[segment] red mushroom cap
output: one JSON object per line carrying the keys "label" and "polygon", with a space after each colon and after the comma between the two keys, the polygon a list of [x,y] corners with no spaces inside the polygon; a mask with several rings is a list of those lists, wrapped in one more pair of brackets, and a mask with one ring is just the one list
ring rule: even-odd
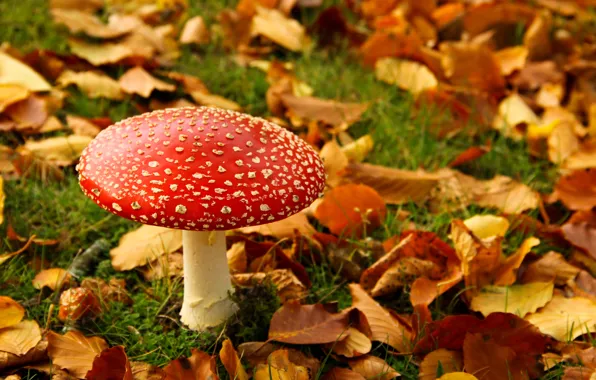
{"label": "red mushroom cap", "polygon": [[187,107],[154,111],[122,120],[99,133],[83,152],[78,167],[80,185],[84,193],[100,206],[113,213],[142,223],[186,230],[224,230],[267,223],[286,218],[309,206],[323,190],[325,180],[324,167],[317,153],[305,142],[292,133],[266,120],[237,112],[207,107]]}

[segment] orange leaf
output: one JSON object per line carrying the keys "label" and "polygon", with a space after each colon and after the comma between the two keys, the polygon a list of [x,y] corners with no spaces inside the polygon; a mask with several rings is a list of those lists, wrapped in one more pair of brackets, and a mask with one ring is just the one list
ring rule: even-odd
{"label": "orange leaf", "polygon": [[577,170],[568,175],[560,177],[555,185],[555,189],[552,196],[562,201],[567,208],[574,210],[589,210],[596,205],[596,170],[590,169],[584,170]]}
{"label": "orange leaf", "polygon": [[323,380],[366,380],[366,378],[357,372],[351,370],[346,368],[334,367],[322,377]]}
{"label": "orange leaf", "polygon": [[32,281],[33,286],[37,289],[41,289],[45,286],[49,287],[51,290],[55,290],[60,289],[65,286],[69,283],[72,277],[69,272],[61,268],[52,268],[43,270],[36,275]]}
{"label": "orange leaf", "polygon": [[296,300],[287,303],[275,312],[271,320],[268,339],[280,342],[294,344],[317,344],[330,343],[345,338],[347,335],[349,319],[349,314],[345,312],[333,314],[326,310],[323,304],[306,305],[302,305]]}
{"label": "orange leaf", "polygon": [[303,119],[310,121],[320,121],[335,127],[344,124],[350,125],[359,120],[362,115],[368,108],[368,104],[354,103],[343,103],[331,100],[307,96],[296,96],[290,93],[281,94],[281,100],[291,115]]}
{"label": "orange leaf", "polygon": [[373,34],[361,45],[360,49],[365,65],[374,65],[379,58],[388,57],[392,57],[405,58],[417,60],[421,60],[422,56],[420,49],[422,45],[422,41],[416,33],[394,32],[390,32],[383,30],[378,30]]}
{"label": "orange leaf", "polygon": [[81,333],[77,331],[70,331],[64,335],[60,335],[50,330],[47,335],[48,345],[48,354],[54,364],[63,369],[67,370],[71,374],[79,378],[84,378],[88,371],[92,369],[93,364],[95,357],[108,347],[107,343],[102,338],[96,337],[86,337]]}
{"label": "orange leaf", "polygon": [[310,378],[307,368],[296,364],[290,360],[289,354],[289,350],[282,349],[273,352],[268,356],[266,364],[261,364],[257,365],[254,371],[254,380],[307,380]]}
{"label": "orange leaf", "polygon": [[495,24],[511,24],[522,23],[527,26],[533,20],[536,13],[534,9],[528,5],[515,3],[487,3],[473,7],[466,12],[463,19],[464,28],[473,36],[480,34],[494,27]]}
{"label": "orange leaf", "polygon": [[123,346],[117,346],[103,350],[101,354],[94,359],[92,368],[86,375],[85,379],[90,380],[133,380],[133,376],[128,358],[126,354]]}
{"label": "orange leaf", "polygon": [[412,333],[410,327],[376,302],[370,297],[360,285],[354,284],[350,284],[349,286],[353,301],[352,306],[358,309],[366,316],[372,332],[372,340],[386,343],[400,352],[409,352],[411,343]]}
{"label": "orange leaf", "polygon": [[120,77],[119,81],[121,89],[124,91],[131,94],[138,94],[144,98],[148,98],[154,90],[166,91],[171,92],[176,90],[176,86],[172,84],[162,81],[154,77],[142,68],[141,66],[130,69]]}
{"label": "orange leaf", "polygon": [[537,260],[528,265],[523,273],[522,282],[525,283],[554,280],[555,284],[560,285],[565,285],[570,280],[576,277],[580,271],[580,269],[568,263],[562,255],[553,251],[546,254]]}
{"label": "orange leaf", "polygon": [[18,303],[10,297],[4,296],[0,296],[0,329],[12,326],[18,324],[23,318],[25,313],[25,309]]}
{"label": "orange leaf", "polygon": [[356,184],[345,184],[337,187],[325,194],[322,200],[315,210],[314,215],[321,223],[329,228],[331,232],[337,235],[343,234],[360,236],[364,233],[363,229],[373,229],[381,225],[385,217],[386,211],[385,203],[376,191],[369,186]]}
{"label": "orange leaf", "polygon": [[248,380],[249,376],[244,369],[236,351],[235,350],[230,340],[226,339],[222,344],[222,348],[219,353],[220,359],[226,369],[226,370],[232,379],[243,380]]}
{"label": "orange leaf", "polygon": [[420,367],[419,380],[435,380],[437,375],[437,370],[440,365],[443,373],[448,373],[460,371],[463,367],[462,354],[458,351],[453,351],[441,348],[427,354],[421,362]]}
{"label": "orange leaf", "polygon": [[188,358],[182,357],[172,361],[164,368],[164,372],[166,375],[164,380],[206,380],[204,379],[218,380],[215,357],[196,349],[191,349],[191,356]]}
{"label": "orange leaf", "polygon": [[389,364],[379,357],[368,355],[367,356],[357,359],[349,361],[349,365],[354,371],[371,380],[375,379],[378,380],[390,380],[401,375],[393,369]]}
{"label": "orange leaf", "polygon": [[467,334],[465,338],[463,348],[466,370],[479,376],[483,379],[490,380],[510,379],[515,380],[528,379],[527,374],[522,372],[517,368],[512,365],[515,358],[515,351],[508,347],[499,345],[495,342],[491,340],[484,340],[482,333],[476,334]]}
{"label": "orange leaf", "polygon": [[448,164],[449,167],[455,167],[475,160],[481,157],[490,151],[491,147],[490,146],[474,146],[467,149],[461,153]]}

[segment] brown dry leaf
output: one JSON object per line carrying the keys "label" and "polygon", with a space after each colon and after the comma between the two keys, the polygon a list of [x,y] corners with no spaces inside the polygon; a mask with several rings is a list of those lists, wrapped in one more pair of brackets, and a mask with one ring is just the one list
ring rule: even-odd
{"label": "brown dry leaf", "polygon": [[572,210],[589,210],[596,205],[596,187],[593,186],[596,181],[596,170],[587,169],[585,170],[576,170],[569,174],[560,177],[555,185],[554,191],[552,195],[554,201],[558,199],[568,208]]}
{"label": "brown dry leaf", "polygon": [[233,274],[239,273],[243,273],[247,271],[248,261],[245,245],[245,241],[240,241],[233,244],[226,252],[229,270]]}
{"label": "brown dry leaf", "polygon": [[93,123],[89,120],[83,117],[72,115],[66,115],[66,121],[68,125],[76,135],[94,137],[98,135],[101,130],[101,128]]}
{"label": "brown dry leaf", "polygon": [[563,122],[565,123],[558,123],[553,129],[547,140],[548,150],[548,157],[550,161],[556,164],[562,164],[580,148],[580,142],[574,131],[572,124]]}
{"label": "brown dry leaf", "polygon": [[215,107],[237,111],[241,111],[242,107],[237,103],[222,96],[217,95],[203,92],[199,91],[194,91],[189,94],[198,103],[202,105],[207,106]]}
{"label": "brown dry leaf", "polygon": [[[5,200],[6,198],[4,190],[4,181],[2,176],[0,175],[0,224],[1,226],[4,222],[4,214]],[[1,259],[5,255],[0,255],[0,263],[1,265],[4,260]],[[1,170],[0,173],[1,174]]]}
{"label": "brown dry leaf", "polygon": [[546,11],[541,11],[534,19],[526,31],[523,40],[524,46],[527,47],[529,53],[528,58],[533,61],[538,61],[546,59],[552,56],[553,50],[553,41],[552,37],[553,21],[551,13]]}
{"label": "brown dry leaf", "polygon": [[397,28],[401,30],[378,30],[374,33],[361,45],[360,50],[365,64],[372,66],[379,59],[385,57],[394,57],[410,59],[413,58],[419,58],[421,54],[422,40],[417,33],[413,32],[408,33],[401,29],[406,28]]}
{"label": "brown dry leaf", "polygon": [[19,150],[27,151],[47,163],[60,166],[66,166],[70,165],[76,161],[84,149],[92,139],[90,136],[68,135],[70,136],[58,136],[36,141],[32,140],[27,141]]}
{"label": "brown dry leaf", "polygon": [[252,286],[256,283],[260,283],[266,280],[269,281],[275,285],[277,289],[277,294],[281,302],[285,303],[290,300],[301,300],[307,297],[308,293],[308,289],[306,287],[296,276],[290,269],[275,269],[266,273],[262,272],[254,273],[242,273],[233,275],[233,279],[236,284],[242,286]]}
{"label": "brown dry leaf", "polygon": [[84,1],[76,0],[50,0],[49,5],[50,9],[58,9],[56,8],[65,9],[73,9],[86,12],[93,13],[99,10],[105,6],[105,0],[88,0]]}
{"label": "brown dry leaf", "polygon": [[428,173],[421,171],[410,171],[363,163],[359,164],[351,163],[346,168],[341,174],[345,181],[353,183],[361,183],[375,189],[388,204],[399,204],[411,201],[416,202],[423,201],[428,198],[432,191],[437,185],[441,179],[448,177],[447,175]]}
{"label": "brown dry leaf", "polygon": [[280,95],[284,106],[288,109],[288,113],[295,117],[309,121],[319,121],[332,126],[350,125],[359,120],[362,115],[368,108],[368,104],[354,103],[343,103],[331,100],[307,96],[296,96],[290,93]]}
{"label": "brown dry leaf", "polygon": [[115,346],[104,350],[94,359],[91,370],[86,375],[85,379],[92,380],[133,380],[134,378],[129,361],[123,346]]}
{"label": "brown dry leaf", "polygon": [[149,225],[142,225],[141,227],[122,236],[119,242],[119,246],[110,251],[112,266],[119,271],[126,271],[146,264],[165,254],[173,253],[182,247],[182,231]]}
{"label": "brown dry leaf", "polygon": [[562,84],[565,80],[565,76],[558,68],[555,62],[551,60],[540,62],[530,62],[524,67],[511,79],[511,83],[516,87],[522,90],[536,90],[548,83],[555,84]]}
{"label": "brown dry leaf", "polygon": [[[95,66],[117,63],[125,58],[136,56],[144,56],[150,52],[148,52],[142,55],[136,52],[129,46],[123,42],[117,43],[101,43],[103,44],[90,43],[80,39],[70,38],[68,42],[71,52],[75,55],[86,60]],[[153,49],[151,49],[151,54],[153,53]]]}
{"label": "brown dry leaf", "polygon": [[219,357],[230,377],[230,378],[240,380],[248,380],[249,376],[244,369],[236,351],[235,350],[230,340],[226,339],[222,344],[222,348],[219,353]]}
{"label": "brown dry leaf", "polygon": [[375,190],[369,186],[356,184],[347,184],[336,187],[330,191],[326,192],[322,200],[317,206],[314,212],[314,216],[333,233],[337,235],[356,236],[360,236],[364,234],[366,229],[369,231],[381,225],[385,218],[386,210],[385,202]]}
{"label": "brown dry leaf", "polygon": [[48,345],[47,340],[43,339],[33,348],[31,349],[25,354],[21,356],[14,355],[4,351],[0,351],[0,371],[4,371],[8,368],[17,368],[34,363],[45,362],[49,361],[47,354],[47,347]]}
{"label": "brown dry leaf", "polygon": [[31,68],[3,51],[0,51],[0,84],[4,85],[6,84],[19,85],[33,92],[48,91],[53,87],[39,74]]}
{"label": "brown dry leaf", "polygon": [[236,230],[237,231],[244,234],[250,234],[255,233],[264,236],[270,236],[280,240],[286,238],[290,239],[296,236],[296,230],[300,236],[311,238],[316,231],[309,221],[305,212],[299,212],[285,219],[276,222],[255,226],[247,227],[243,227]]}
{"label": "brown dry leaf", "polygon": [[210,39],[209,31],[202,17],[200,16],[195,16],[186,21],[179,38],[180,44],[195,44],[200,45],[209,43]]}
{"label": "brown dry leaf", "polygon": [[331,347],[333,352],[349,358],[356,357],[369,353],[372,348],[372,342],[364,333],[353,327],[349,327],[347,333],[347,337],[339,341],[326,345]]}
{"label": "brown dry leaf", "polygon": [[121,100],[125,97],[118,82],[110,77],[102,73],[93,71],[79,72],[75,72],[70,70],[66,70],[56,79],[56,83],[63,87],[65,87],[72,84],[77,86],[81,91],[91,98],[105,97],[105,98],[113,100]]}
{"label": "brown dry leaf", "polygon": [[552,251],[546,254],[537,260],[528,265],[522,276],[522,282],[525,283],[540,281],[554,281],[556,285],[563,285],[577,276],[580,271],[580,269],[568,263],[563,256],[559,253]]}
{"label": "brown dry leaf", "polygon": [[79,378],[85,378],[88,371],[92,369],[94,359],[104,350],[108,348],[107,342],[99,337],[86,337],[78,331],[73,330],[68,332],[64,335],[60,335],[52,331],[47,332],[48,348],[48,354],[52,361],[52,363],[60,368],[67,370],[71,374]]}
{"label": "brown dry leaf", "polygon": [[344,170],[347,166],[349,162],[348,158],[334,138],[323,145],[319,154],[323,161],[327,177],[326,181],[329,186],[334,187],[339,185],[342,179],[338,173]]}
{"label": "brown dry leaf", "polygon": [[596,301],[588,298],[580,297],[567,298],[562,295],[555,294],[550,302],[544,307],[535,313],[528,315],[525,319],[539,328],[542,333],[549,335],[560,341],[564,342],[573,340],[583,334],[596,331]]}
{"label": "brown dry leaf", "polygon": [[436,277],[432,275],[435,274],[440,270],[437,265],[430,261],[419,259],[415,257],[404,257],[395,262],[392,266],[387,269],[378,280],[373,288],[370,292],[373,297],[377,297],[393,293],[397,289],[402,287],[417,278],[422,277]]}
{"label": "brown dry leaf", "polygon": [[309,380],[310,378],[307,367],[297,365],[290,361],[288,350],[278,350],[273,352],[268,356],[266,364],[258,364],[255,368],[253,378],[255,380]]}
{"label": "brown dry leaf", "polygon": [[502,75],[507,76],[511,74],[516,71],[520,70],[526,65],[526,61],[529,53],[527,48],[523,46],[514,46],[497,51],[495,55],[499,63]]}
{"label": "brown dry leaf", "polygon": [[168,277],[183,277],[183,257],[181,252],[174,252],[172,253],[164,254],[150,263],[144,268],[140,269],[146,281],[151,281]]}
{"label": "brown dry leaf", "polygon": [[527,254],[532,250],[532,248],[540,244],[540,240],[533,237],[531,237],[524,240],[521,245],[515,253],[502,260],[501,264],[498,270],[494,275],[494,285],[510,285],[516,282],[517,276],[517,272]]}
{"label": "brown dry leaf", "polygon": [[596,296],[596,278],[587,272],[582,270],[576,278],[575,281],[576,286],[584,292],[590,295]]}
{"label": "brown dry leaf", "polygon": [[366,380],[362,375],[356,372],[346,368],[334,367],[323,376],[321,380]]}
{"label": "brown dry leaf", "polygon": [[534,9],[528,5],[515,3],[481,3],[470,8],[465,14],[463,21],[465,30],[473,36],[480,34],[499,24],[510,24],[521,23],[527,26],[533,19],[536,13]]}
{"label": "brown dry leaf", "polygon": [[506,378],[514,380],[523,380],[528,379],[528,375],[513,367],[512,362],[514,361],[516,354],[512,348],[500,345],[493,340],[487,340],[479,333],[474,334],[468,333],[465,337],[463,349],[466,370],[481,375],[481,379],[492,380],[498,380]]}
{"label": "brown dry leaf", "polygon": [[154,90],[171,92],[176,90],[176,86],[172,84],[162,81],[154,77],[141,67],[138,66],[130,69],[120,77],[119,82],[121,89],[125,92],[131,94],[138,94],[144,98],[148,98]]}
{"label": "brown dry leaf", "polygon": [[439,83],[436,77],[430,69],[426,66],[417,62],[402,59],[392,58],[381,58],[375,64],[375,75],[377,79],[396,86],[401,89],[408,91],[415,95],[430,89],[435,89]]}
{"label": "brown dry leaf", "polygon": [[371,340],[382,342],[388,344],[399,352],[410,352],[412,335],[410,328],[371,298],[360,285],[354,284],[350,284],[349,286],[353,301],[352,306],[362,312],[366,316],[372,332]]}
{"label": "brown dry leaf", "polygon": [[506,286],[485,286],[472,298],[470,308],[472,310],[481,312],[485,316],[495,312],[508,312],[523,317],[530,313],[532,313],[549,302],[553,296],[554,284],[551,282],[535,282],[526,284]]}
{"label": "brown dry leaf", "polygon": [[440,47],[442,53],[441,64],[445,74],[452,84],[490,93],[494,96],[498,96],[505,89],[505,82],[501,74],[501,69],[498,60],[492,51],[486,46],[460,42],[443,42]]}
{"label": "brown dry leaf", "polygon": [[0,309],[1,313],[0,322],[0,329],[16,325],[21,321],[25,313],[25,309],[18,303],[10,297],[4,296],[0,296]]}
{"label": "brown dry leaf", "polygon": [[379,357],[368,355],[361,358],[349,361],[349,365],[352,369],[354,371],[360,374],[368,380],[389,380],[401,376],[401,375],[392,368],[389,364]]}
{"label": "brown dry leaf", "polygon": [[92,290],[80,287],[66,289],[60,296],[58,319],[64,322],[68,321],[73,322],[87,316],[91,317],[101,313],[101,306],[98,298]]}
{"label": "brown dry leaf", "polygon": [[165,378],[165,374],[162,369],[153,365],[147,363],[134,361],[130,363],[130,365],[134,380],[162,380]]}
{"label": "brown dry leaf", "polygon": [[0,113],[4,111],[10,105],[23,100],[27,98],[30,94],[28,89],[19,84],[0,84]]}
{"label": "brown dry leaf", "polygon": [[54,291],[68,285],[72,277],[68,271],[64,269],[60,268],[52,268],[48,269],[44,269],[36,275],[32,281],[34,288],[38,289],[42,289],[44,286],[49,288]]}
{"label": "brown dry leaf", "polygon": [[89,13],[71,9],[63,9],[55,8],[50,11],[56,24],[64,24],[69,29],[71,33],[77,33],[81,32],[91,37],[105,39],[109,39],[122,36],[131,32],[138,24],[134,22],[124,22],[105,24],[97,17]]}
{"label": "brown dry leaf", "polygon": [[170,362],[163,370],[166,376],[164,380],[218,380],[215,357],[196,349],[191,349],[191,355],[189,358],[183,357],[177,359]]}
{"label": "brown dry leaf", "polygon": [[501,101],[498,108],[498,114],[493,121],[492,126],[495,129],[500,131],[505,136],[520,140],[523,136],[523,131],[522,127],[533,124],[539,124],[540,122],[539,118],[518,94],[513,93]]}
{"label": "brown dry leaf", "polygon": [[491,146],[490,145],[486,146],[473,146],[467,149],[461,153],[448,164],[448,167],[455,167],[475,160],[481,157],[487,153],[491,151]]}
{"label": "brown dry leaf", "polygon": [[304,28],[300,23],[293,19],[286,17],[283,13],[276,9],[269,9],[258,6],[256,9],[256,15],[253,17],[250,29],[250,33],[252,37],[260,35],[265,37],[277,44],[292,51],[299,51],[303,50],[307,47],[309,42]]}
{"label": "brown dry leaf", "polygon": [[55,116],[51,116],[46,119],[46,120],[44,124],[36,131],[39,133],[46,133],[58,131],[64,129],[64,126],[60,120]]}
{"label": "brown dry leaf", "polygon": [[88,289],[94,292],[107,307],[110,302],[121,302],[125,304],[132,304],[132,300],[126,290],[126,283],[124,279],[120,279],[112,278],[107,282],[99,278],[85,278],[81,283],[81,287]]}
{"label": "brown dry leaf", "polygon": [[443,374],[445,374],[460,371],[463,367],[463,360],[461,352],[449,350],[441,348],[427,354],[422,361],[420,365],[420,369],[418,379],[421,380],[432,380],[436,379],[437,371],[440,365]]}
{"label": "brown dry leaf", "polygon": [[0,351],[6,352],[15,355],[20,356],[25,355],[28,351],[36,346],[41,340],[41,332],[39,326],[36,321],[30,320],[26,320],[14,325],[0,329]]}
{"label": "brown dry leaf", "polygon": [[149,103],[150,110],[157,110],[169,108],[177,108],[196,107],[196,104],[184,98],[177,99],[170,101],[163,102],[155,98],[152,98]]}
{"label": "brown dry leaf", "polygon": [[16,123],[15,129],[29,133],[33,132],[34,133],[39,131],[46,121],[48,117],[47,102],[42,98],[36,95],[32,95],[24,100],[12,104],[4,110],[4,114],[9,117],[12,121]]}
{"label": "brown dry leaf", "polygon": [[272,315],[268,336],[268,340],[294,344],[321,344],[334,342],[344,338],[347,334],[349,319],[349,314],[345,312],[333,314],[326,310],[323,304],[305,305],[301,305],[299,301],[293,300],[285,304]]}

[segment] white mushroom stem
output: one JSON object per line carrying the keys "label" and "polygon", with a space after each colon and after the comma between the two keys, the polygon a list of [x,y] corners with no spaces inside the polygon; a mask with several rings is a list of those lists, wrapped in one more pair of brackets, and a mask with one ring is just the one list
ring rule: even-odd
{"label": "white mushroom stem", "polygon": [[181,321],[191,329],[196,330],[203,330],[220,324],[233,315],[237,308],[235,304],[229,299],[228,292],[232,291],[233,287],[226,254],[225,231],[191,231],[183,230],[184,297],[181,312]]}

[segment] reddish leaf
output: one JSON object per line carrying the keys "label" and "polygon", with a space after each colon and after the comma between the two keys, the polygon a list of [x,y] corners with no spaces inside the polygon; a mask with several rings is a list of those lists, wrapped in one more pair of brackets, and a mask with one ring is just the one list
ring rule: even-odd
{"label": "reddish leaf", "polygon": [[317,35],[319,44],[323,46],[328,46],[336,44],[341,41],[340,38],[346,38],[349,42],[351,46],[358,46],[362,44],[366,38],[366,35],[360,32],[347,22],[341,10],[338,6],[331,6],[319,13],[317,18],[310,28],[310,34]]}
{"label": "reddish leaf", "polygon": [[587,169],[585,170],[577,170],[568,175],[560,177],[555,185],[555,189],[552,195],[554,199],[561,200],[564,205],[570,209],[575,210],[589,210],[596,205],[596,170]]}
{"label": "reddish leaf", "polygon": [[163,369],[166,375],[165,380],[218,380],[215,357],[196,349],[192,349],[190,358],[183,357],[172,361]]}
{"label": "reddish leaf", "polygon": [[101,354],[94,359],[92,369],[87,374],[85,378],[89,380],[133,380],[133,377],[129,361],[123,346],[116,346],[102,351]]}
{"label": "reddish leaf", "polygon": [[432,322],[426,326],[424,337],[418,341],[414,349],[416,354],[428,353],[437,349],[442,348],[453,350],[461,350],[464,342],[465,335],[469,329],[477,326],[481,324],[481,320],[471,315],[455,315],[448,316],[438,321]]}
{"label": "reddish leaf", "polygon": [[472,146],[461,153],[453,160],[447,165],[450,167],[455,167],[475,160],[481,157],[490,151],[490,146]]}
{"label": "reddish leaf", "polygon": [[360,374],[349,369],[345,368],[335,367],[325,374],[322,379],[325,380],[366,380],[366,378]]}
{"label": "reddish leaf", "polygon": [[220,355],[220,359],[226,369],[226,370],[232,379],[243,380],[248,380],[248,376],[243,367],[237,353],[234,348],[230,340],[226,339],[223,343],[219,355]]}

